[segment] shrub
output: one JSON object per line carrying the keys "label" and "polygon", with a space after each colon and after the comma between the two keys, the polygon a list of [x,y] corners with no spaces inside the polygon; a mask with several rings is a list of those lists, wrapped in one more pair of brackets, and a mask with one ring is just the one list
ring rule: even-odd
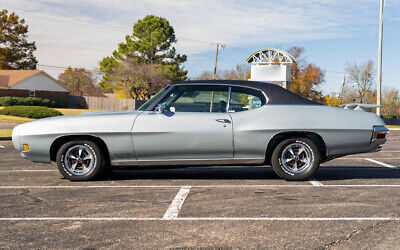
{"label": "shrub", "polygon": [[397,119],[398,118],[397,115],[393,114],[390,114],[388,115],[384,118]]}
{"label": "shrub", "polygon": [[11,115],[15,116],[32,118],[36,119],[62,115],[62,113],[58,111],[51,108],[46,107],[32,106],[11,106],[7,107],[4,107],[6,108],[0,110],[0,114],[3,115]]}
{"label": "shrub", "polygon": [[0,97],[0,106],[40,106],[58,108],[62,108],[67,106],[67,101],[63,99],[51,99],[32,97],[13,97],[8,96],[4,97]]}

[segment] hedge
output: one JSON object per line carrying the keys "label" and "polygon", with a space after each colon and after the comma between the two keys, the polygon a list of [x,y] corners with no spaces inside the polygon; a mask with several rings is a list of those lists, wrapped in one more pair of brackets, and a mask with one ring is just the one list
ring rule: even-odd
{"label": "hedge", "polygon": [[37,119],[41,118],[57,116],[62,115],[62,113],[58,111],[51,108],[46,107],[34,106],[10,106],[9,107],[5,107],[5,108],[0,110],[0,115],[11,115],[15,116],[32,118]]}
{"label": "hedge", "polygon": [[20,105],[27,106],[40,106],[56,108],[62,108],[67,106],[67,101],[63,99],[51,99],[32,97],[13,97],[7,96],[5,97],[0,97],[0,106],[22,106]]}

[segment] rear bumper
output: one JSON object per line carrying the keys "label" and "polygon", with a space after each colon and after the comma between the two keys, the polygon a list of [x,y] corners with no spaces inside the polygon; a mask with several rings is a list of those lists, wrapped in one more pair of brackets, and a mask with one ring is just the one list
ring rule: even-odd
{"label": "rear bumper", "polygon": [[385,143],[387,139],[386,140],[386,135],[389,133],[389,129],[384,126],[374,126],[373,129],[371,140],[371,144],[377,145],[378,146]]}

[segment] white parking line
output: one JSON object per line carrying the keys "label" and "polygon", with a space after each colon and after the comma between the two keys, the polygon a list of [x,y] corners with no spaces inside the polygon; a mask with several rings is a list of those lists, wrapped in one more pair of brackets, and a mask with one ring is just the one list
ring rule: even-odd
{"label": "white parking line", "polygon": [[[400,184],[335,184],[319,186],[298,184],[300,185],[192,185],[190,189],[199,188],[250,188],[248,189],[255,188],[314,188],[318,187],[323,188],[344,188],[375,187],[380,187],[385,188],[389,187],[396,188],[400,188]],[[72,186],[0,186],[0,189],[69,189],[67,188],[76,189],[83,189],[102,188],[109,189],[116,188],[114,189],[123,188],[131,188],[146,189],[150,188],[161,189],[173,189],[180,188],[183,186],[171,185],[132,185],[116,186],[104,185],[88,186],[78,185]]]}
{"label": "white parking line", "polygon": [[385,167],[396,169],[400,169],[399,168],[385,163],[375,160],[368,158],[366,158],[364,159],[374,163],[381,165]]}
{"label": "white parking line", "polygon": [[0,144],[0,148],[3,148],[4,150],[5,147],[1,145]]}
{"label": "white parking line", "polygon": [[[180,218],[176,218],[173,220],[184,221],[400,221],[400,217],[197,217],[182,217]],[[161,218],[145,217],[139,218],[141,217],[10,217],[8,218],[0,218],[0,221],[160,221],[165,219]]]}
{"label": "white parking line", "polygon": [[0,170],[0,173],[5,173],[20,172],[58,172],[58,170],[50,170],[52,169],[42,170],[35,169],[31,170],[24,169],[20,170]]}
{"label": "white parking line", "polygon": [[323,186],[323,184],[315,179],[316,178],[310,178],[309,181],[313,186]]}
{"label": "white parking line", "polygon": [[183,204],[186,198],[190,191],[191,186],[183,186],[179,191],[170,205],[168,209],[165,214],[164,213],[163,219],[167,220],[171,220],[176,219]]}

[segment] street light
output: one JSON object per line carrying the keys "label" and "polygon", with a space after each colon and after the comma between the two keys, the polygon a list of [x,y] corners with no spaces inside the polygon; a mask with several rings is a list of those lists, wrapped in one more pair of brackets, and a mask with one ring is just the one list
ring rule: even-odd
{"label": "street light", "polygon": [[[383,30],[383,16],[384,4],[384,0],[381,0],[380,3],[380,18],[379,37],[379,43],[378,62],[378,66],[377,93],[377,105],[381,105],[381,91],[382,71],[382,50]],[[376,111],[378,116],[379,115],[380,117],[381,110],[380,106],[379,108],[378,106]]]}

